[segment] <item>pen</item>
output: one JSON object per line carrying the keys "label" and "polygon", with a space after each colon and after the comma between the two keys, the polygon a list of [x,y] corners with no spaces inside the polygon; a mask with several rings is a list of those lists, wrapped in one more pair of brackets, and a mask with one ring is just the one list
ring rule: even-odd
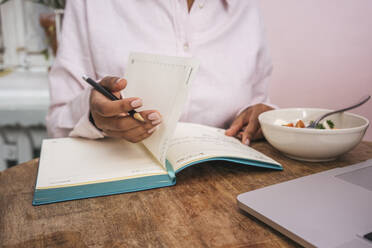
{"label": "pen", "polygon": [[[112,101],[121,100],[118,98],[105,88],[96,82],[92,79],[85,75],[83,75],[82,78],[88,83],[96,90],[105,96]],[[142,117],[140,113],[139,113],[134,110],[132,110],[128,112],[129,115],[135,119],[142,122],[145,122],[144,118]]]}

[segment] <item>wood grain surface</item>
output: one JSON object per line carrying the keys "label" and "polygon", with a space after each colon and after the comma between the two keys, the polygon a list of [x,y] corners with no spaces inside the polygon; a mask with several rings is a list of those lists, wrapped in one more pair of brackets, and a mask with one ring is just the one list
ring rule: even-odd
{"label": "wood grain surface", "polygon": [[333,168],[345,166],[372,158],[372,143],[363,142],[356,148],[333,162],[317,163],[299,162],[286,158],[265,142],[253,143],[253,147],[282,163],[284,171],[277,171],[221,162],[209,162],[185,169],[177,175],[177,186],[124,194],[58,203],[35,207],[31,205],[38,164],[37,159],[11,168],[0,173],[0,247],[78,247],[108,247],[241,247],[299,247],[298,245],[259,221],[239,210],[236,200],[238,194],[288,180]]}

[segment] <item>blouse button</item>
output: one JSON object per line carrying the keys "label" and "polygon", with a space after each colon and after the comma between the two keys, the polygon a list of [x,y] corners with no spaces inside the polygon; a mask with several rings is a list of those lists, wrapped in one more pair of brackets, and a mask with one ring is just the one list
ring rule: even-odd
{"label": "blouse button", "polygon": [[183,46],[184,51],[188,51],[189,49],[189,43],[187,42],[185,42]]}

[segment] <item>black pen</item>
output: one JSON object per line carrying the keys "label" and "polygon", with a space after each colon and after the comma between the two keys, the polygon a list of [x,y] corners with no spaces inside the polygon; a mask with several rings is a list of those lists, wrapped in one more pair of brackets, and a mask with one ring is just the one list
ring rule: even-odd
{"label": "black pen", "polygon": [[[118,98],[105,88],[96,82],[92,79],[85,75],[83,75],[82,78],[88,83],[96,90],[105,96],[112,101],[121,100]],[[138,121],[145,122],[144,118],[142,117],[140,113],[139,113],[134,110],[132,110],[128,112],[128,114]]]}

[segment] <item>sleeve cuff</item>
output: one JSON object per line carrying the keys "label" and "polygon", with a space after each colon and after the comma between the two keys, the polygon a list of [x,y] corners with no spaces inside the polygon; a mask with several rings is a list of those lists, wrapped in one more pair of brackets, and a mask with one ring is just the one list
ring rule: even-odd
{"label": "sleeve cuff", "polygon": [[[243,108],[240,109],[235,116],[236,117],[237,117],[246,109],[254,105],[258,104],[260,103],[256,103],[248,105]],[[266,105],[275,109],[279,109],[280,108],[276,105],[270,103],[264,102],[260,102],[265,105]]]}
{"label": "sleeve cuff", "polygon": [[82,137],[90,139],[96,139],[103,138],[104,136],[103,132],[99,130],[90,122],[89,117],[89,104],[91,89],[87,89],[81,96],[79,100],[74,102],[72,107],[80,110],[80,119],[69,134],[70,137]]}

